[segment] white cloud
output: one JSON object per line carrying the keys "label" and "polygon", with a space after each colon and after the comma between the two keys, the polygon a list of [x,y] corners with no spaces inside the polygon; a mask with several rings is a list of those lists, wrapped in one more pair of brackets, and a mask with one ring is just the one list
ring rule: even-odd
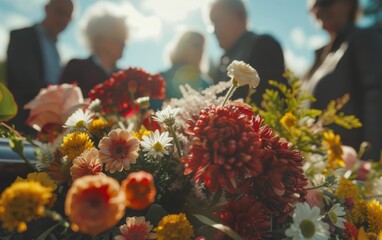
{"label": "white cloud", "polygon": [[307,41],[308,47],[312,49],[316,49],[320,48],[325,45],[326,42],[327,44],[327,39],[322,35],[313,35],[309,37]]}
{"label": "white cloud", "polygon": [[303,48],[307,39],[305,34],[302,28],[296,27],[297,28],[293,28],[290,34],[290,37],[295,45],[297,46],[295,47]]}
{"label": "white cloud", "polygon": [[199,11],[203,4],[203,0],[144,0],[142,3],[142,8],[146,10],[150,11],[156,16],[166,21],[175,23],[186,18],[190,12],[195,11]]}
{"label": "white cloud", "polygon": [[308,61],[305,57],[301,56],[299,56],[289,49],[285,49],[287,50],[284,50],[284,55],[286,62],[286,64],[287,68],[291,69],[297,76],[301,76],[307,72],[309,65]]}
{"label": "white cloud", "polygon": [[148,39],[158,39],[161,33],[162,29],[162,23],[158,17],[154,16],[146,16],[139,12],[135,7],[128,3],[123,3],[121,7],[126,10],[128,18],[128,22],[130,30],[131,41],[140,41]]}

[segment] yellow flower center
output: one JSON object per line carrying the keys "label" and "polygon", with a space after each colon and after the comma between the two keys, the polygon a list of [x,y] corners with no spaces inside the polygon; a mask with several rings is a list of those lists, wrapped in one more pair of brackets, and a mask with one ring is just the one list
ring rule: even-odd
{"label": "yellow flower center", "polygon": [[337,223],[338,219],[338,217],[336,213],[332,211],[331,210],[328,214],[330,220],[333,224]]}
{"label": "yellow flower center", "polygon": [[164,152],[164,146],[158,141],[153,145],[153,149],[157,152]]}
{"label": "yellow flower center", "polygon": [[311,238],[315,233],[315,226],[313,222],[309,220],[305,219],[300,223],[300,227],[302,235],[306,238]]}
{"label": "yellow flower center", "polygon": [[81,120],[77,122],[74,126],[74,128],[82,128],[86,126],[86,122],[83,120]]}

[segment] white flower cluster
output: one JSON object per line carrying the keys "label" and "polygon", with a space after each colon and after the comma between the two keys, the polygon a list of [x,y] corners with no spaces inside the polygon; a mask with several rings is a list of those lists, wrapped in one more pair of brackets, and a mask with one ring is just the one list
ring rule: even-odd
{"label": "white flower cluster", "polygon": [[213,104],[217,106],[221,105],[224,99],[224,96],[217,96],[221,93],[228,89],[231,85],[230,81],[225,81],[217,84],[208,88],[201,92],[194,89],[188,85],[181,86],[180,89],[183,97],[180,99],[172,99],[166,104],[174,108],[179,108],[179,111],[177,115],[177,123],[181,128],[185,128],[187,119],[190,119],[193,114],[199,114],[200,110]]}

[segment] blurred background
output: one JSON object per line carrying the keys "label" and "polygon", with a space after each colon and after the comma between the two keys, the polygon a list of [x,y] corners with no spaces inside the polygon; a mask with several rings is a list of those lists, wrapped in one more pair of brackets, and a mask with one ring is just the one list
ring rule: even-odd
{"label": "blurred background", "polygon": [[[173,37],[182,30],[190,28],[203,32],[207,38],[206,49],[206,59],[205,64],[216,64],[222,53],[214,36],[210,30],[207,12],[207,0],[109,0],[113,2],[119,4],[122,11],[126,11],[130,26],[130,36],[122,58],[118,63],[119,68],[134,67],[141,67],[152,73],[157,73],[170,65],[166,57],[169,46]],[[251,29],[258,33],[269,33],[279,40],[283,48],[287,66],[298,75],[303,74],[311,64],[313,60],[313,50],[323,45],[328,39],[325,33],[317,27],[309,13],[306,0],[246,0]],[[5,61],[10,30],[31,25],[40,21],[44,15],[44,6],[48,0],[0,0],[0,63]],[[81,30],[81,23],[86,15],[87,8],[98,1],[88,0],[76,0],[76,8],[73,19],[65,31],[59,35],[58,48],[64,63],[72,58],[85,58],[89,54],[85,46]],[[379,25],[382,18],[381,10],[382,0],[361,0],[361,5],[364,10],[363,16],[358,23],[362,26]]]}

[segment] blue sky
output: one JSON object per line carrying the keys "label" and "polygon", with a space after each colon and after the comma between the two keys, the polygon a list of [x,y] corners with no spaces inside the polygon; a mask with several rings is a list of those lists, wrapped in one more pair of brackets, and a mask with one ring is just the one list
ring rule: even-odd
{"label": "blue sky", "polygon": [[[206,18],[206,0],[108,0],[117,4],[128,15],[131,26],[131,37],[125,49],[123,57],[118,63],[119,67],[141,67],[150,72],[155,73],[166,69],[169,65],[166,59],[169,44],[176,34],[188,28],[201,31],[207,38],[206,54],[211,61],[216,62],[222,53],[213,34],[208,32],[208,22]],[[287,66],[298,74],[302,74],[312,63],[314,49],[323,45],[327,40],[327,35],[323,31],[316,27],[312,18],[307,10],[306,0],[246,0],[249,19],[250,28],[258,33],[267,33],[273,35],[282,45]],[[44,17],[43,7],[47,0],[0,0],[0,60],[4,60],[9,36],[9,30],[30,25],[40,21]],[[72,58],[85,58],[89,54],[81,40],[82,36],[79,26],[86,12],[91,5],[100,1],[92,0],[76,0],[76,13],[73,20],[67,28],[59,37],[59,50],[64,62]]]}

